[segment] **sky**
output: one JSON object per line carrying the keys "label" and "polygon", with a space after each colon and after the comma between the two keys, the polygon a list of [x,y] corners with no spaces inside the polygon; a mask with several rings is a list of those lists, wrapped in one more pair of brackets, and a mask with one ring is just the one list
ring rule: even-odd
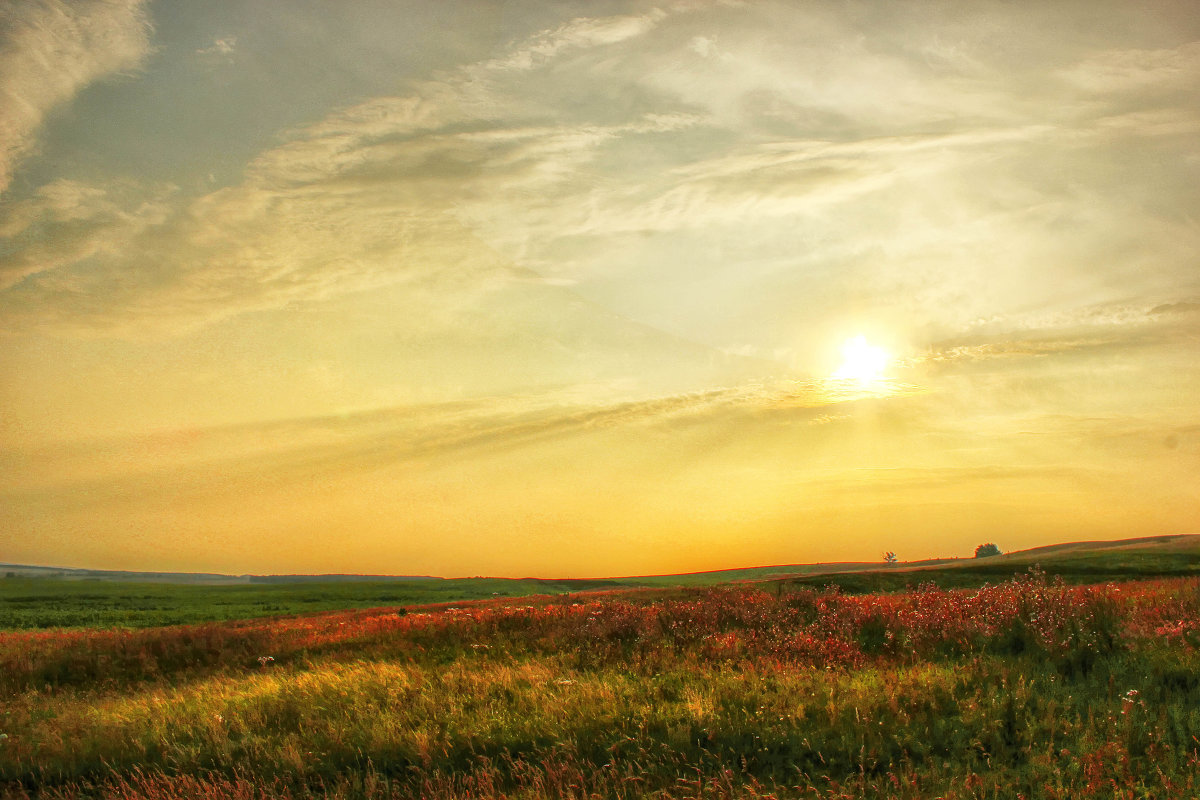
{"label": "sky", "polygon": [[655,574],[775,564],[967,556],[983,541],[1011,550],[1064,541],[1200,532],[1200,5],[1188,0],[721,2],[290,0],[18,0],[0,5],[0,562],[128,570],[554,577]]}

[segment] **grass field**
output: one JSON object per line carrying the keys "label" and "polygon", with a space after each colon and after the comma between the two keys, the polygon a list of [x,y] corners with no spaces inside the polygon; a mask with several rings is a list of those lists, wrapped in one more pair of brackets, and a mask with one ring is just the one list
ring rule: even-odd
{"label": "grass field", "polygon": [[485,598],[553,594],[618,586],[610,581],[552,581],[481,578],[366,582],[313,582],[270,584],[202,585],[69,580],[19,577],[0,580],[0,630],[71,627],[153,627],[360,608],[476,600]]}
{"label": "grass field", "polygon": [[[1184,576],[1076,586],[1039,570],[969,588],[940,588],[993,573],[958,563],[919,574],[928,581],[898,592],[854,594],[791,579],[713,587],[627,588],[584,594],[482,599],[147,627],[163,598],[191,597],[193,615],[219,617],[272,597],[282,608],[375,602],[403,587],[355,584],[221,587],[105,586],[65,582],[57,599],[89,590],[142,627],[84,626],[63,611],[64,628],[0,632],[0,796],[15,798],[516,798],[946,798],[1184,798],[1200,796],[1200,580]],[[1068,549],[1039,554],[1050,565],[1078,561],[1142,575],[1159,543],[1116,550]],[[199,594],[172,594],[178,588],[230,591],[228,606],[205,610]],[[1176,540],[1169,570],[1189,569],[1192,545]]]}
{"label": "grass field", "polygon": [[0,579],[0,630],[38,629],[68,627],[154,627],[341,610],[597,591],[627,588],[709,587],[735,582],[785,582],[788,589],[835,586],[847,593],[900,591],[928,582],[944,588],[970,588],[1007,580],[1036,566],[1047,574],[1075,583],[1131,580],[1143,578],[1200,576],[1200,536],[1179,536],[1148,539],[1056,546],[991,558],[928,562],[886,568],[881,564],[788,565],[677,575],[567,580],[478,578],[362,581],[316,581],[217,585],[21,577]]}

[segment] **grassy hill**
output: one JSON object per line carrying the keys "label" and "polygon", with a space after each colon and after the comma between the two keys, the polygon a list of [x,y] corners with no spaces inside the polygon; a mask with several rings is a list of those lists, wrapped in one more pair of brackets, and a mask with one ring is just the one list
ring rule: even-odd
{"label": "grassy hill", "polygon": [[831,585],[852,593],[897,591],[929,582],[942,588],[976,587],[1009,579],[1036,567],[1052,577],[1060,577],[1068,583],[1095,583],[1157,577],[1184,577],[1200,575],[1200,535],[1173,535],[1109,541],[1075,542],[1046,546],[990,557],[899,564],[892,567],[875,566],[818,575],[798,575],[779,579],[790,586],[822,587]]}

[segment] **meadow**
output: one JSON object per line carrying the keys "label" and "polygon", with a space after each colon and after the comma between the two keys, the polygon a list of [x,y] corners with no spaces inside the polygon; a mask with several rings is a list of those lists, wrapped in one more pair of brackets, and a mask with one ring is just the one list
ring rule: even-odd
{"label": "meadow", "polygon": [[0,578],[0,630],[94,627],[144,628],[395,605],[423,604],[539,594],[556,594],[618,585],[605,580],[553,580],[486,578],[358,581],[307,581],[229,585],[205,585],[131,581],[69,580],[40,577]]}
{"label": "meadow", "polygon": [[0,633],[0,794],[15,798],[308,798],[312,797],[541,798],[1167,798],[1200,796],[1200,580],[1187,577],[1076,586],[1037,570],[974,588],[942,588],[930,582],[899,592],[858,594],[781,582],[701,588],[644,589],[354,610],[166,627],[29,630]]}
{"label": "meadow", "polygon": [[746,581],[771,586],[784,581],[787,589],[836,587],[846,593],[902,592],[927,583],[943,588],[974,588],[1009,580],[1035,567],[1049,576],[1070,583],[1118,582],[1146,578],[1200,576],[1200,534],[1045,547],[982,559],[948,559],[887,565],[876,563],[785,565],[670,575],[581,579],[500,578],[367,578],[363,576],[272,576],[249,583],[205,583],[182,573],[183,581],[134,579],[137,573],[111,573],[118,578],[45,577],[48,568],[29,568],[0,579],[0,630],[96,627],[140,628],[203,623],[340,610],[457,602],[497,598],[563,594],[612,589],[711,587]]}

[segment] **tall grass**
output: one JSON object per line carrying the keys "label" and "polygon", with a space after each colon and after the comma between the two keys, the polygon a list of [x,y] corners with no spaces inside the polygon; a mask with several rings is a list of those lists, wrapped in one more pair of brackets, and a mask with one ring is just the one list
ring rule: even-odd
{"label": "tall grass", "polygon": [[712,798],[821,797],[1185,797],[1200,794],[1200,641],[1200,587],[1195,579],[1070,588],[1036,574],[980,591],[951,591],[927,587],[906,594],[852,597],[833,591],[762,592],[749,588],[597,597],[517,605],[490,603],[442,609],[384,610],[189,628],[3,635],[0,646],[3,705],[0,780],[13,797],[613,797]]}

